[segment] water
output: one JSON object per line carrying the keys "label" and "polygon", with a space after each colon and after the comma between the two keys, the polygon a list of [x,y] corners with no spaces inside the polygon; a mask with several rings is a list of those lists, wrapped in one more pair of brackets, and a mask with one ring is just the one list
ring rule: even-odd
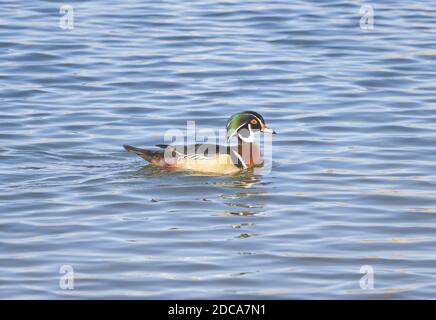
{"label": "water", "polygon": [[[436,82],[436,6],[434,1],[374,1],[374,30],[361,30],[359,7],[369,1],[191,1],[74,1],[74,30],[61,29],[58,1],[5,1],[1,1],[0,26],[0,298],[269,298],[387,299],[436,298],[436,160]],[[210,176],[163,172],[148,166],[139,158],[122,150],[123,143],[144,147],[163,142],[164,130],[185,128],[187,120],[195,120],[197,128],[222,129],[231,113],[249,109],[262,113],[270,127],[276,130],[272,172],[258,175]],[[60,289],[60,269],[64,264],[74,269],[74,290]],[[374,290],[362,290],[360,268],[366,264],[374,269]]]}

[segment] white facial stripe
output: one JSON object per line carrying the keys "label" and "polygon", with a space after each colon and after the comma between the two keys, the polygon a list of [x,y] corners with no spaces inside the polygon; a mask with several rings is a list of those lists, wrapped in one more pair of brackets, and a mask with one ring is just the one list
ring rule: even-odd
{"label": "white facial stripe", "polygon": [[245,169],[247,169],[247,166],[242,158],[242,156],[234,150],[232,148],[232,151],[237,157],[240,161]]}
{"label": "white facial stripe", "polygon": [[[245,138],[238,134],[238,135],[244,142],[248,142],[250,143],[254,142],[254,137],[253,132],[251,126],[251,124],[248,124],[250,135],[248,138]],[[247,124],[247,122],[245,122],[239,126],[228,138],[227,140],[230,141],[230,140],[239,130],[241,128]],[[265,126],[261,119],[255,115],[250,113],[246,113],[256,118],[261,126],[261,127],[265,127]],[[229,122],[226,127],[228,128],[230,124],[230,122]]]}

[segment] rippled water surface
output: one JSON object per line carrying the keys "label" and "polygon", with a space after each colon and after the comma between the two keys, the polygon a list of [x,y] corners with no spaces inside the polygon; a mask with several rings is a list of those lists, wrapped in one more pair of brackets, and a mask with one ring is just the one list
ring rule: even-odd
{"label": "rippled water surface", "polygon": [[[388,298],[436,298],[436,82],[436,5],[434,1],[374,1],[374,30],[360,28],[360,7],[373,1],[136,1],[74,1],[74,30],[60,29],[59,1],[1,1],[0,16],[0,298],[333,298],[345,299]],[[223,129],[230,114],[248,109],[260,112],[279,135],[274,136],[272,171],[256,175],[248,172],[232,176],[210,176],[161,172],[122,148],[123,143],[144,147],[163,142],[166,129],[184,129],[188,120],[195,120],[197,128]],[[62,290],[59,285],[62,265],[72,266],[75,274],[74,290]],[[364,264],[374,269],[374,290],[362,290],[359,283]]]}

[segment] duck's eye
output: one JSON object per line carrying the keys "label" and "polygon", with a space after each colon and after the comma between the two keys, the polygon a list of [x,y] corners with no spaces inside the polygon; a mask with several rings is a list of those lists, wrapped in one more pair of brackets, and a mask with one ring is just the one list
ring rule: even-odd
{"label": "duck's eye", "polygon": [[257,124],[257,120],[256,119],[252,119],[251,122],[252,125],[256,125]]}

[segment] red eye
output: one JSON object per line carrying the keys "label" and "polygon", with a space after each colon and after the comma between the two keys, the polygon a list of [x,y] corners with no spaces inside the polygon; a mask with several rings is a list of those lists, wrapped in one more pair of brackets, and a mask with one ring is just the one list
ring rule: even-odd
{"label": "red eye", "polygon": [[256,125],[257,124],[257,120],[256,119],[252,119],[251,122],[251,124]]}

